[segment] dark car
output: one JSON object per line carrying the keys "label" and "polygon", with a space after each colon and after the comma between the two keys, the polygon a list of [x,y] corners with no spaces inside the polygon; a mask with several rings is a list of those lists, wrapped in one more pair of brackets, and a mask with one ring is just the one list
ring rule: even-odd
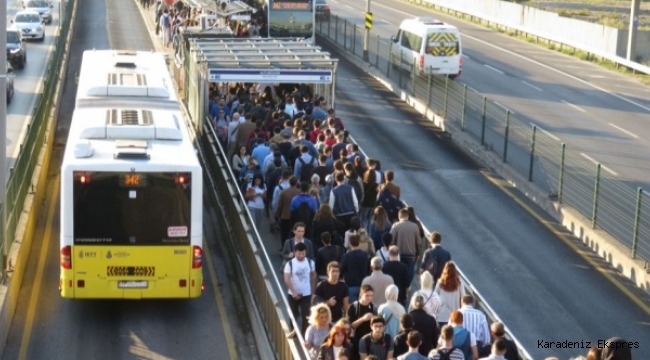
{"label": "dark car", "polygon": [[7,73],[6,86],[6,97],[7,95],[6,102],[9,105],[11,101],[14,93],[14,79],[15,75],[14,70],[10,64],[8,62],[7,67],[6,75]]}
{"label": "dark car", "polygon": [[23,69],[27,60],[26,49],[26,45],[22,38],[22,35],[19,30],[11,28],[6,30],[6,34],[7,38],[6,45],[7,60],[12,66],[18,69]]}
{"label": "dark car", "polygon": [[330,7],[325,0],[316,0],[316,19],[322,20],[329,21],[331,11]]}

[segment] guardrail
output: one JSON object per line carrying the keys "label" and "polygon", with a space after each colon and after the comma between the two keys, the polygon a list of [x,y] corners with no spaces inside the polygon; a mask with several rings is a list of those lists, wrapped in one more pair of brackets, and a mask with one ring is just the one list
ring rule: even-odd
{"label": "guardrail", "polygon": [[292,314],[285,294],[277,276],[276,271],[263,244],[260,236],[252,223],[250,214],[234,177],[230,164],[225,159],[225,154],[219,142],[209,119],[204,121],[203,134],[200,139],[201,149],[204,153],[205,165],[204,170],[219,198],[217,200],[221,207],[221,215],[225,217],[228,225],[228,229],[222,229],[221,238],[235,240],[234,246],[246,268],[249,281],[255,291],[254,295],[257,307],[263,317],[269,339],[274,348],[278,359],[294,359],[305,360],[309,359],[307,351],[304,347],[304,340],[300,331],[296,331],[295,337],[288,337],[293,329],[300,329],[300,325],[296,321]]}
{"label": "guardrail", "polygon": [[[650,202],[641,188],[634,188],[625,182],[615,178],[609,169],[588,161],[583,153],[571,149],[550,133],[532,123],[525,115],[514,114],[487,98],[444,76],[415,76],[416,71],[412,67],[409,72],[400,70],[392,65],[401,63],[401,59],[391,56],[393,41],[375,35],[369,42],[369,65],[398,84],[401,88],[427,105],[429,111],[444,118],[444,126],[452,126],[475,136],[483,148],[497,153],[503,163],[507,163],[549,193],[549,197],[560,204],[574,208],[591,221],[591,226],[605,231],[629,249],[631,258],[650,262]],[[317,33],[343,49],[362,59],[363,29],[333,15],[329,20],[317,24]]]}
{"label": "guardrail", "polygon": [[31,180],[38,161],[38,155],[43,145],[47,121],[54,110],[53,105],[53,98],[56,85],[59,80],[59,73],[65,49],[65,43],[70,27],[70,23],[74,6],[73,0],[67,0],[60,3],[66,13],[61,13],[62,17],[57,38],[53,45],[54,49],[49,57],[44,79],[43,92],[39,96],[31,118],[28,123],[28,130],[24,142],[20,144],[20,151],[15,163],[10,170],[10,175],[7,184],[6,203],[0,205],[0,215],[6,211],[6,222],[3,227],[4,231],[0,231],[0,244],[3,256],[3,276],[6,280],[7,272],[7,257],[14,239],[21,213],[22,213],[26,196],[31,190],[33,186]]}
{"label": "guardrail", "polygon": [[593,55],[598,58],[608,60],[612,62],[617,66],[623,66],[635,72],[639,72],[645,74],[650,74],[650,67],[644,65],[581,43],[565,39],[545,33],[536,32],[532,29],[482,13],[475,11],[476,7],[455,1],[433,0],[402,0],[423,6],[431,6],[438,10],[444,11],[448,13],[453,12],[457,14],[464,14],[469,15],[472,19],[486,22],[488,26],[491,24],[499,26],[507,30],[509,29],[541,39],[545,40],[550,43],[555,43],[586,52],[588,56]]}

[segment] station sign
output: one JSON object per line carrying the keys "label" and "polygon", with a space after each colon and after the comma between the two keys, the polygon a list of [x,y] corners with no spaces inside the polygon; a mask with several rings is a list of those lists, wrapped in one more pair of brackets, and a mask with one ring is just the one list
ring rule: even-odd
{"label": "station sign", "polygon": [[266,83],[270,82],[277,83],[299,83],[322,84],[331,84],[333,77],[332,70],[312,70],[308,69],[302,70],[298,69],[292,70],[266,69],[209,69],[209,75],[208,80],[211,82],[254,82]]}

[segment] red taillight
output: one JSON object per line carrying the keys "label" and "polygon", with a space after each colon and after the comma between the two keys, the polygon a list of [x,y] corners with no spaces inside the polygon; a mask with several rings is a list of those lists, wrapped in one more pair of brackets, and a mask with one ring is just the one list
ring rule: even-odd
{"label": "red taillight", "polygon": [[193,258],[192,267],[193,269],[197,269],[202,267],[202,251],[201,247],[197,246],[193,246]]}
{"label": "red taillight", "polygon": [[60,250],[60,266],[65,269],[70,269],[72,268],[71,255],[71,246],[66,246]]}
{"label": "red taillight", "polygon": [[462,54],[459,58],[459,67],[462,67],[464,60]]}
{"label": "red taillight", "polygon": [[330,10],[330,6],[328,5],[327,5],[322,8],[325,10]]}
{"label": "red taillight", "polygon": [[424,55],[420,55],[419,58],[419,68],[422,69],[424,68],[424,62],[425,58]]}

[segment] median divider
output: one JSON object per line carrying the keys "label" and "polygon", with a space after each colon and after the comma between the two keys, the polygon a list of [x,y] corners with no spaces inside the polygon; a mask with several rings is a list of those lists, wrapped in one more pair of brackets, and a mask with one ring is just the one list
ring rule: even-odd
{"label": "median divider", "polygon": [[7,212],[4,230],[1,234],[4,264],[3,273],[3,283],[0,287],[0,341],[6,343],[10,327],[17,305],[19,293],[36,225],[41,213],[47,182],[48,173],[62,91],[62,81],[65,77],[77,2],[73,0],[61,2],[64,7],[61,13],[64,17],[61,21],[56,33],[57,39],[54,45],[54,51],[49,55],[44,88],[30,121],[24,143],[20,145],[21,150],[11,172],[7,186],[7,201],[0,210]]}

